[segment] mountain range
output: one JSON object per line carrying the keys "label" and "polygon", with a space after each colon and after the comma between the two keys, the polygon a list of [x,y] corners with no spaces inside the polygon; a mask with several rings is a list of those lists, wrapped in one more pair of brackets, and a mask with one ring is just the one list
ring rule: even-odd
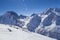
{"label": "mountain range", "polygon": [[10,27],[15,26],[16,26],[23,29],[24,31],[36,33],[41,35],[41,34],[45,36],[46,36],[60,40],[60,8],[48,8],[47,10],[42,13],[38,14],[37,13],[35,14],[30,15],[32,16],[28,16],[22,15],[18,16],[16,12],[11,11],[7,11],[5,14],[0,16],[0,24],[9,25]]}

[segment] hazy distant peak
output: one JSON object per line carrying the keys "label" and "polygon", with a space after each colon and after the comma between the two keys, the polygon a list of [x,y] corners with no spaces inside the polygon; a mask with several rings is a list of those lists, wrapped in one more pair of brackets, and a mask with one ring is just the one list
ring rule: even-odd
{"label": "hazy distant peak", "polygon": [[7,11],[5,15],[10,15],[13,16],[11,15],[18,17],[17,13],[13,11]]}
{"label": "hazy distant peak", "polygon": [[51,13],[59,14],[60,12],[60,8],[49,8],[44,12],[45,16],[47,13],[47,15]]}
{"label": "hazy distant peak", "polygon": [[30,16],[33,16],[38,15],[34,13]]}
{"label": "hazy distant peak", "polygon": [[24,15],[20,15],[19,18],[22,19],[26,18],[27,16]]}

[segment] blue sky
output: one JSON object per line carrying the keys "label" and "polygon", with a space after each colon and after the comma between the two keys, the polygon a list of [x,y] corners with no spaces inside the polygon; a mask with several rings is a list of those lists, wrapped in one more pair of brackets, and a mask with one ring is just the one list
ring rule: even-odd
{"label": "blue sky", "polygon": [[60,8],[60,0],[0,0],[0,13],[1,15],[5,13],[7,11],[14,11],[19,14],[27,15],[31,15],[33,13],[38,13],[45,10],[45,9],[50,8]]}

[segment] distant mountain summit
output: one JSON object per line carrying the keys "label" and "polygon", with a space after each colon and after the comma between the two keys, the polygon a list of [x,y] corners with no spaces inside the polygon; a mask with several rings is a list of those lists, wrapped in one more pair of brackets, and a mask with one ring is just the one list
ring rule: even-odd
{"label": "distant mountain summit", "polygon": [[34,13],[30,16],[33,16],[38,15]]}
{"label": "distant mountain summit", "polygon": [[44,14],[48,14],[52,12],[56,14],[56,15],[59,14],[60,16],[60,8],[48,8],[45,12]]}
{"label": "distant mountain summit", "polygon": [[27,16],[24,15],[20,15],[19,18],[22,19],[26,18]]}
{"label": "distant mountain summit", "polygon": [[17,13],[13,11],[8,11],[3,15],[9,16],[13,16],[18,17]]}
{"label": "distant mountain summit", "polygon": [[[48,25],[53,23],[52,22],[53,20],[56,21],[56,25],[59,25],[60,23],[59,24],[60,20],[59,22],[60,18],[60,11],[59,13],[60,10],[57,8],[51,8],[44,14],[49,15],[44,19],[43,24],[44,26],[46,23],[46,26],[50,26]],[[50,22],[51,22],[52,23],[50,23]]]}
{"label": "distant mountain summit", "polygon": [[19,25],[23,23],[19,20],[17,19],[20,19],[16,12],[11,11],[7,11],[4,15],[0,16],[0,23],[3,24],[13,25],[17,26],[21,26],[23,25]]}

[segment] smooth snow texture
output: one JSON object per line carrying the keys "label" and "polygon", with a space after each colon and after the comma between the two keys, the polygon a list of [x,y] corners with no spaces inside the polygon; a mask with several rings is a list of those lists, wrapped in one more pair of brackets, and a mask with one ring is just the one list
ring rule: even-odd
{"label": "smooth snow texture", "polygon": [[[9,27],[11,26],[7,25],[0,24],[0,40],[57,40],[55,39],[51,39],[53,38],[46,37],[42,35],[34,33],[22,31],[22,29],[18,28],[20,29],[13,28],[15,27]],[[7,30],[9,29],[8,28],[12,30],[11,32]]]}

